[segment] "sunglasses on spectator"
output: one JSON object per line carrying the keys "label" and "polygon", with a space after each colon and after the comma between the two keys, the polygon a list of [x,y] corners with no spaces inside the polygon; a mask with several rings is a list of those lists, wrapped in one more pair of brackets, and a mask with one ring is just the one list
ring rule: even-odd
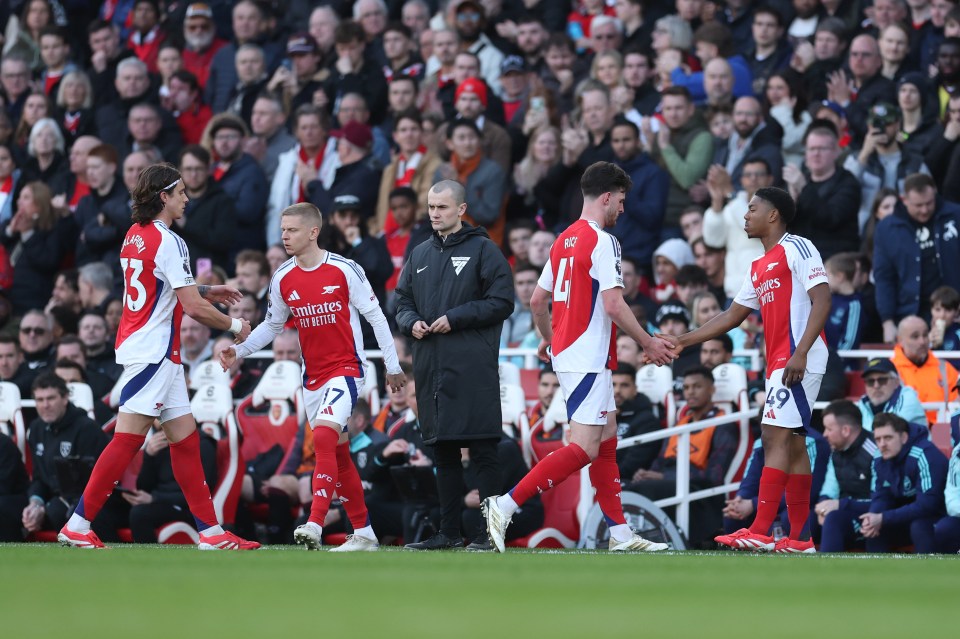
{"label": "sunglasses on spectator", "polygon": [[459,22],[478,22],[480,19],[480,14],[476,12],[465,12],[457,14],[456,19]]}
{"label": "sunglasses on spectator", "polygon": [[878,376],[876,377],[868,378],[864,380],[865,387],[878,387],[886,385],[891,379],[889,376]]}
{"label": "sunglasses on spectator", "polygon": [[19,331],[25,334],[42,335],[47,334],[47,329],[44,327],[21,327]]}

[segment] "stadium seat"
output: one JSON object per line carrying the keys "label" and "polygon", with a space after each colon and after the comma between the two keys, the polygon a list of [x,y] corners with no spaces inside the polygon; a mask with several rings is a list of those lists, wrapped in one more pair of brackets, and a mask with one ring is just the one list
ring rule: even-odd
{"label": "stadium seat", "polygon": [[263,375],[251,396],[242,401],[236,411],[237,423],[243,437],[243,459],[250,459],[278,444],[285,449],[296,434],[297,428],[305,419],[301,390],[300,367],[296,362],[280,361],[270,365]]}
{"label": "stadium seat", "polygon": [[211,359],[199,364],[190,370],[189,381],[189,389],[195,391],[205,386],[212,384],[221,384],[229,386],[231,381],[230,374],[221,367],[219,361]]}
{"label": "stadium seat", "polygon": [[376,367],[374,363],[368,360],[365,367],[365,378],[363,392],[363,398],[368,402],[372,417],[378,415],[381,409],[381,393],[379,387]]}
{"label": "stadium seat", "polygon": [[520,368],[515,364],[508,362],[501,362],[499,365],[499,377],[501,385],[504,384],[519,386],[521,385],[521,377]]}
{"label": "stadium seat", "polygon": [[503,430],[506,435],[520,443],[525,463],[530,467],[531,463],[530,438],[530,428],[523,391],[519,386],[500,382],[500,396]]}
{"label": "stadium seat", "polygon": [[543,426],[544,433],[551,433],[554,429],[559,427],[565,430],[569,422],[566,404],[561,392],[556,392],[553,399],[542,420]]}
{"label": "stadium seat", "polygon": [[[246,462],[278,445],[288,454],[300,426],[306,422],[301,391],[300,367],[298,363],[286,361],[272,363],[264,373],[254,392],[240,403],[235,412],[236,422],[242,438],[241,453],[241,464],[244,469]],[[250,504],[250,511],[255,520],[261,521],[265,519],[267,512],[265,504]]]}
{"label": "stadium seat", "polygon": [[120,394],[122,390],[121,381],[119,380],[113,387],[107,398],[107,403],[110,408],[115,411],[119,408],[120,400]]}
{"label": "stadium seat", "polygon": [[859,400],[865,393],[865,385],[862,376],[861,371],[846,371],[845,374],[847,384],[846,397],[853,401]]}
{"label": "stadium seat", "polygon": [[567,440],[568,421],[566,411],[566,406],[561,393],[558,392],[554,395],[554,399],[543,418],[532,428],[529,443],[530,467],[534,466],[553,451],[563,446]]}
{"label": "stadium seat", "polygon": [[930,439],[939,450],[949,459],[953,448],[951,438],[951,427],[949,422],[937,422],[930,425]]}
{"label": "stadium seat", "polygon": [[651,364],[642,367],[637,373],[636,380],[638,392],[644,395],[650,400],[665,426],[671,426],[675,424],[676,404],[673,390],[674,386],[672,370],[668,367],[661,367]]}
{"label": "stadium seat", "polygon": [[69,382],[67,385],[70,402],[87,413],[90,418],[95,420],[94,405],[94,398],[92,390],[88,384],[80,382]]}
{"label": "stadium seat", "polygon": [[[713,371],[715,390],[713,397],[714,402],[725,405],[732,412],[736,412],[749,410],[749,396],[747,390],[747,378],[746,369],[736,364],[728,363],[717,366]],[[749,418],[743,418],[737,424],[725,425],[724,428],[737,428],[739,432],[737,448],[724,479],[725,484],[741,479],[748,459],[752,444],[749,425]]]}
{"label": "stadium seat", "polygon": [[578,513],[581,497],[582,475],[589,472],[585,467],[578,473],[572,475],[552,489],[540,495],[544,509],[544,526],[530,535],[510,541],[506,546],[525,548],[572,548],[577,545],[580,535],[580,521]]}
{"label": "stadium seat", "polygon": [[521,386],[524,391],[525,399],[529,402],[535,402],[539,401],[539,391],[538,393],[540,369],[520,369],[520,374]]}
{"label": "stadium seat", "polygon": [[26,429],[21,408],[21,397],[19,389],[15,384],[8,382],[0,382],[0,431],[12,439],[17,446],[24,461],[29,464],[27,452],[26,437]]}

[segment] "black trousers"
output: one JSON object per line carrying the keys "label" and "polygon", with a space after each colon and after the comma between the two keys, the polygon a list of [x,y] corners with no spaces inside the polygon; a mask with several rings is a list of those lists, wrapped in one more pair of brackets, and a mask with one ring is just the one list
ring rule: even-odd
{"label": "black trousers", "polygon": [[[114,491],[107,500],[101,510],[91,524],[92,529],[103,542],[121,542],[117,530],[128,527],[130,505],[122,497],[119,492]],[[59,497],[55,497],[46,503],[46,513],[43,529],[59,531],[66,523],[76,508],[79,498],[69,501]]]}
{"label": "black trousers", "polygon": [[184,522],[195,526],[194,518],[187,508],[176,506],[170,503],[160,502],[152,502],[152,503],[133,506],[130,511],[130,526],[134,543],[158,543],[156,529],[166,524],[174,522]]}
{"label": "black trousers", "polygon": [[24,495],[8,495],[6,496],[0,496],[0,542],[18,542],[23,541],[22,515],[29,502],[28,498]]}
{"label": "black trousers", "polygon": [[[469,448],[470,464],[475,466],[480,500],[499,493],[501,478],[497,449],[499,438],[487,439],[439,441],[434,447],[435,452],[436,476],[441,512],[440,532],[451,538],[462,536],[461,527],[464,496],[466,492],[460,448]],[[482,517],[481,524],[476,530],[463,531],[469,539],[473,540],[484,532]]]}

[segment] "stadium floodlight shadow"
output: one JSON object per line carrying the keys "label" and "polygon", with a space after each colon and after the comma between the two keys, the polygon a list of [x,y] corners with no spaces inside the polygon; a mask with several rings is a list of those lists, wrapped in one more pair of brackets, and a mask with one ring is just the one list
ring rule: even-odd
{"label": "stadium floodlight shadow", "polygon": [[[657,506],[648,498],[633,492],[623,491],[621,497],[625,518],[632,529],[650,541],[666,543],[674,550],[686,550],[687,544],[683,534],[661,508]],[[595,504],[589,512],[583,523],[579,547],[585,549],[607,548],[609,538],[609,529],[599,504]]]}

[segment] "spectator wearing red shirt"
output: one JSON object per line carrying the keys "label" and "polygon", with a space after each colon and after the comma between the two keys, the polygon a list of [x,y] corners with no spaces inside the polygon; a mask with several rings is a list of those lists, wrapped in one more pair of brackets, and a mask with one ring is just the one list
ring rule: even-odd
{"label": "spectator wearing red shirt", "polygon": [[184,69],[194,74],[201,89],[205,88],[213,58],[217,51],[226,44],[225,40],[216,37],[212,8],[205,3],[191,3],[186,10],[183,31],[184,48],[182,52],[183,64]]}
{"label": "spectator wearing red shirt", "polygon": [[133,9],[132,28],[127,43],[129,49],[141,60],[146,64],[151,73],[158,73],[157,60],[160,48],[167,36],[166,32],[160,26],[160,15],[159,6],[156,0],[136,0]]}
{"label": "spectator wearing red shirt", "polygon": [[404,263],[404,259],[411,237],[410,232],[416,223],[418,199],[417,192],[408,186],[402,186],[394,189],[389,193],[388,204],[397,227],[384,235],[386,246],[394,268],[393,273],[388,279],[385,286],[386,292],[389,294],[393,292]]}
{"label": "spectator wearing red shirt", "polygon": [[169,94],[165,101],[165,107],[172,112],[176,120],[185,144],[199,144],[205,128],[212,117],[213,113],[209,106],[202,104],[200,98],[201,86],[196,76],[191,71],[181,70],[174,73],[170,79]]}

